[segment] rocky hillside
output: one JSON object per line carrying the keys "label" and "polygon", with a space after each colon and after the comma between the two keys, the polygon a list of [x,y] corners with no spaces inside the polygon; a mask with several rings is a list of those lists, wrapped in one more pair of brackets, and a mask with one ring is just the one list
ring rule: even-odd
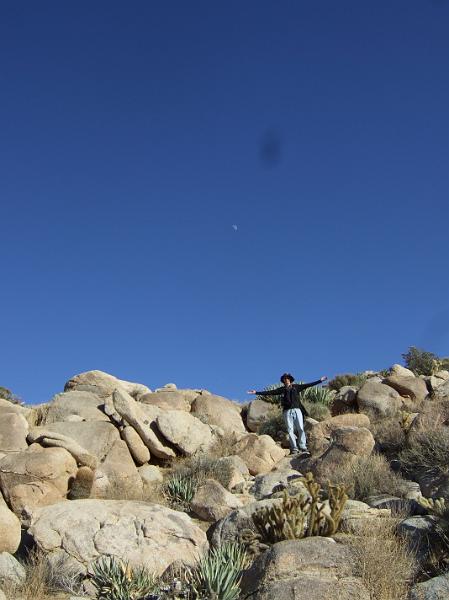
{"label": "rocky hillside", "polygon": [[107,600],[165,598],[271,599],[322,600],[326,598],[392,600],[426,598],[449,597],[449,519],[444,499],[449,498],[449,372],[441,369],[425,376],[395,364],[390,370],[338,377],[322,393],[309,396],[307,404],[322,407],[305,420],[310,455],[290,456],[278,407],[258,397],[245,407],[206,390],[178,389],[173,383],[155,391],[96,370],[76,375],[46,404],[28,407],[0,398],[0,591],[0,597],[25,600],[82,596]]}

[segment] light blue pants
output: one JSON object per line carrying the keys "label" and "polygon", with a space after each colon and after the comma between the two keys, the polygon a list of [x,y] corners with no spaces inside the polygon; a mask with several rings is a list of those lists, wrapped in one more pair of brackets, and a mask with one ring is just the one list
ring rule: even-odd
{"label": "light blue pants", "polygon": [[303,416],[301,410],[297,408],[298,409],[290,409],[283,412],[284,421],[287,428],[289,438],[290,448],[291,452],[298,450],[297,441],[297,437],[299,440],[299,445],[300,449],[306,449],[306,436],[304,430]]}

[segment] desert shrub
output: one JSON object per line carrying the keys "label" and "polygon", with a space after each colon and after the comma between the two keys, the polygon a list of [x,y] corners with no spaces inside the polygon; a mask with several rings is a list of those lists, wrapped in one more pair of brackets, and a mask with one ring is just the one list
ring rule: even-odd
{"label": "desert shrub", "polygon": [[12,392],[8,388],[1,386],[0,387],[0,398],[8,401],[14,404],[23,404],[23,402],[21,398]]}
{"label": "desert shrub", "polygon": [[412,472],[416,470],[423,471],[436,476],[440,476],[449,472],[449,428],[443,425],[437,423],[434,427],[421,429],[410,432],[407,439],[407,443],[404,449],[399,453],[399,459],[404,469],[408,472]]}
{"label": "desert shrub", "polygon": [[371,422],[369,428],[376,442],[376,450],[380,453],[384,454],[391,459],[396,458],[397,454],[404,448],[406,441],[406,431],[403,426],[401,419],[395,416],[391,417],[380,418],[373,414],[368,414]]}
{"label": "desert shrub", "polygon": [[407,541],[396,535],[397,521],[393,519],[369,519],[359,525],[359,535],[348,538],[356,556],[355,565],[357,575],[362,578],[363,582],[369,593],[372,600],[406,600],[409,596],[409,592],[417,569],[416,564],[416,557],[410,549]]}
{"label": "desert shrub", "polygon": [[351,464],[336,465],[330,477],[331,482],[343,484],[346,488],[348,494],[352,499],[364,501],[370,496],[384,493],[401,497],[406,490],[403,478],[398,474],[392,471],[385,457],[375,453],[369,456],[358,457],[356,461]]}
{"label": "desert shrub", "polygon": [[[275,404],[279,402],[280,395],[276,395],[274,396],[256,396],[257,399]],[[278,388],[282,386],[282,385],[283,384],[280,383],[276,384],[271,384],[265,387],[263,391],[273,390]]]}
{"label": "desert shrub", "polygon": [[167,477],[163,485],[163,492],[169,503],[172,507],[185,511],[190,510],[190,504],[198,488],[208,479],[214,479],[227,489],[232,477],[232,466],[227,462],[199,452],[198,454],[180,461],[174,467],[171,472]]}
{"label": "desert shrub", "polygon": [[278,406],[272,406],[269,416],[261,425],[259,429],[259,435],[270,435],[274,440],[278,438],[280,434],[286,432],[286,429],[281,408]]}
{"label": "desert shrub", "polygon": [[25,581],[21,584],[15,584],[10,581],[6,581],[2,583],[2,588],[8,598],[19,598],[22,600],[50,600],[56,593],[61,592],[73,594],[80,594],[83,575],[70,566],[62,559],[58,561],[50,562],[45,554],[37,548],[32,548],[21,562],[25,570]]}
{"label": "desert shrub", "polygon": [[102,557],[92,566],[92,572],[91,581],[96,591],[96,596],[98,600],[143,600],[156,590],[156,579],[145,568],[132,567],[126,562],[121,561],[115,557]]}
{"label": "desert shrub", "polygon": [[415,375],[425,375],[427,376],[432,375],[442,367],[441,362],[436,354],[411,346],[407,353],[402,354],[404,361],[406,367],[414,372]]}
{"label": "desert shrub", "polygon": [[312,402],[306,399],[307,400],[303,400],[303,404],[307,412],[309,417],[318,421],[322,421],[331,417],[331,413],[329,408],[325,405],[320,403]]}
{"label": "desert shrub", "polygon": [[240,544],[234,543],[225,543],[218,547],[211,550],[200,560],[198,564],[191,572],[189,580],[192,593],[192,597],[198,600],[209,600],[212,598],[219,600],[237,600],[240,596],[240,583],[243,570],[248,566],[249,562],[245,549]]}
{"label": "desert shrub", "polygon": [[319,404],[328,407],[332,404],[335,395],[335,391],[330,389],[326,387],[322,387],[312,386],[314,387],[306,388],[301,394],[302,402],[306,401],[311,404]]}
{"label": "desert shrub", "polygon": [[359,373],[355,374],[342,374],[336,375],[333,379],[328,382],[328,388],[337,392],[344,386],[348,386],[361,387],[365,383],[367,379],[367,375],[363,373]]}

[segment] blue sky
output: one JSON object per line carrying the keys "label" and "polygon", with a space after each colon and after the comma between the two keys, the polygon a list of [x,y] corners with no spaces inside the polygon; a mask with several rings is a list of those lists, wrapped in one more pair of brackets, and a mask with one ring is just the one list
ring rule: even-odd
{"label": "blue sky", "polygon": [[0,194],[1,209],[0,382],[31,403],[47,401],[73,374],[96,368],[155,388],[172,381],[183,387],[202,387],[234,399],[247,399],[246,390],[274,383],[285,369],[304,380],[390,366],[413,344],[449,356],[448,210],[449,188],[449,2],[442,0],[275,2],[109,2],[2,2],[0,9]]}

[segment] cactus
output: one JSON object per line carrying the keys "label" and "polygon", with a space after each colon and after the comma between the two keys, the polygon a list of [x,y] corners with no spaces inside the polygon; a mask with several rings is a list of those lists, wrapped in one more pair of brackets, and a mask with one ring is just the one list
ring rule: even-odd
{"label": "cactus", "polygon": [[75,477],[73,480],[68,493],[68,497],[70,500],[85,499],[90,497],[91,492],[94,480],[95,472],[90,468],[86,466],[83,466],[78,469]]}
{"label": "cactus", "polygon": [[319,536],[332,536],[338,529],[344,507],[348,498],[343,485],[334,486],[329,483],[328,490],[330,514],[325,511],[325,504],[322,500],[320,486],[314,479],[312,473],[307,473],[306,477],[300,479],[307,489],[308,495],[303,494],[292,498],[285,490],[282,499],[282,504],[265,507],[256,510],[252,517],[257,533],[252,539],[247,535],[246,544],[253,552],[257,545],[259,537],[261,541],[270,544],[289,539],[299,539],[304,537]]}
{"label": "cactus", "polygon": [[445,504],[445,499],[441,497],[441,498],[434,499],[430,498],[421,497],[417,500],[419,504],[428,510],[428,512],[438,517],[442,517],[446,515],[447,508]]}

